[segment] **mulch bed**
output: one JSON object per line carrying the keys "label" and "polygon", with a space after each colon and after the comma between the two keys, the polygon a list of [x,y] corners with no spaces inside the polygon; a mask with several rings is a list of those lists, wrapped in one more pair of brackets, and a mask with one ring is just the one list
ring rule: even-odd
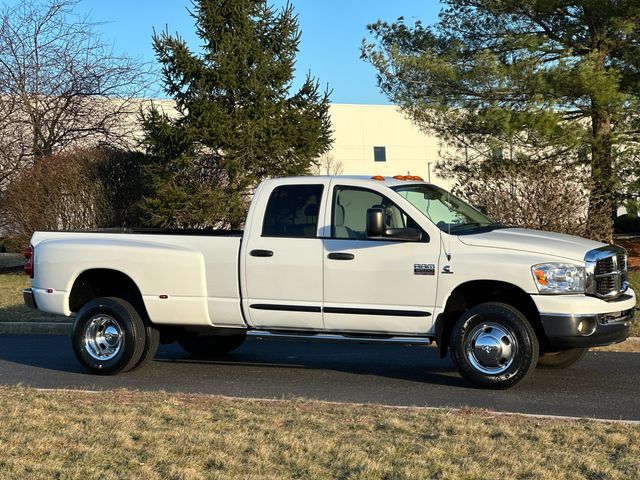
{"label": "mulch bed", "polygon": [[614,242],[618,245],[624,248],[628,251],[628,259],[629,269],[635,271],[640,270],[640,237],[635,238],[627,239],[615,239]]}

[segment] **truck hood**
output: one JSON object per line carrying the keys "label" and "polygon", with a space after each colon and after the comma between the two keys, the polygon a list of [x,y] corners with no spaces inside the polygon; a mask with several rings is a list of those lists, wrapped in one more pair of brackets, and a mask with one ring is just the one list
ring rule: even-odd
{"label": "truck hood", "polygon": [[522,251],[562,257],[573,260],[582,261],[587,251],[600,247],[606,244],[576,236],[521,228],[505,228],[488,232],[458,236],[459,240],[467,245]]}

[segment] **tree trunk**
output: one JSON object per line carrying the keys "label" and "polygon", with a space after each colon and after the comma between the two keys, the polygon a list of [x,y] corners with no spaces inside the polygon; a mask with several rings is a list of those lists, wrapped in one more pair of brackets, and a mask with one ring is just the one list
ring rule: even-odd
{"label": "tree trunk", "polygon": [[587,234],[590,238],[608,243],[612,242],[613,225],[612,216],[614,205],[614,194],[612,169],[611,117],[609,113],[600,111],[595,107],[592,116],[592,129],[593,133],[592,142],[590,198],[587,221]]}
{"label": "tree trunk", "polygon": [[[613,225],[614,191],[612,173],[612,136],[611,113],[606,106],[601,105],[598,99],[592,96],[591,103],[592,136],[591,175],[590,195],[587,220],[587,237],[607,243],[612,243]],[[609,53],[602,35],[606,31],[602,23],[602,18],[587,4],[583,6],[585,19],[587,20],[595,71],[598,76],[606,70],[606,59]]]}

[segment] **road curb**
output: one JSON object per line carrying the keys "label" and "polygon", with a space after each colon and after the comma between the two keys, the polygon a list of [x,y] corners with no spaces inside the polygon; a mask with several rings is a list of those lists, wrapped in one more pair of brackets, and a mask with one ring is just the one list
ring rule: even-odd
{"label": "road curb", "polygon": [[69,322],[0,322],[0,334],[9,334],[30,335],[34,334],[57,335],[67,335],[71,333],[73,323]]}
{"label": "road curb", "polygon": [[19,266],[1,267],[0,268],[0,275],[3,274],[10,274],[19,273],[23,272],[24,267],[21,265],[17,265]]}

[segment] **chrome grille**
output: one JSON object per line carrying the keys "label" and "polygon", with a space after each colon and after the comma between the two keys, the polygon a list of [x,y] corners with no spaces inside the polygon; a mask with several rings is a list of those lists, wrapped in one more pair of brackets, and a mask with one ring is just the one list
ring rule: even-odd
{"label": "chrome grille", "polygon": [[617,253],[617,260],[618,268],[621,273],[621,279],[623,283],[628,283],[628,257],[626,253]]}
{"label": "chrome grille", "polygon": [[587,278],[587,293],[605,299],[612,299],[618,297],[628,289],[627,266],[627,254],[625,250],[613,245],[612,245],[589,251],[585,257],[585,262]]}
{"label": "chrome grille", "polygon": [[609,274],[614,271],[614,264],[613,257],[609,257],[598,261],[597,260],[595,272],[596,276]]}

